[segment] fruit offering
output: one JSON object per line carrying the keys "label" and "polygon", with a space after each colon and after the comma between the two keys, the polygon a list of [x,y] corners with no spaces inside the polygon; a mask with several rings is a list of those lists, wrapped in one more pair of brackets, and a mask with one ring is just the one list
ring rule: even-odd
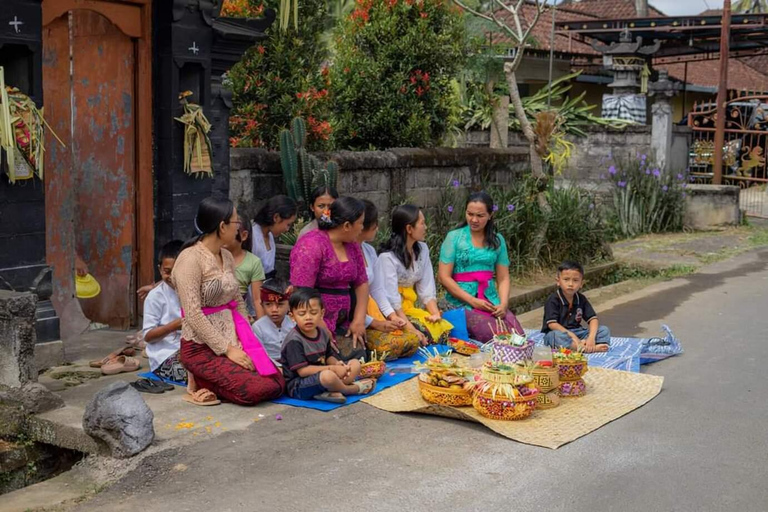
{"label": "fruit offering", "polygon": [[476,353],[480,351],[480,348],[475,344],[471,342],[462,340],[457,338],[448,338],[448,345],[459,354],[466,355],[471,355]]}
{"label": "fruit offering", "polygon": [[579,351],[573,351],[569,349],[562,348],[558,351],[553,353],[553,357],[558,366],[559,378],[561,383],[566,382],[579,380],[588,370],[588,362],[585,354]]}

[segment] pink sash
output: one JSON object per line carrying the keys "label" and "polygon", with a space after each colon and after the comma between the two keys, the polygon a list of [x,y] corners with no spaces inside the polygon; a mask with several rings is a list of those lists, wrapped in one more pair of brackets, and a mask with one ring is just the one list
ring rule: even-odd
{"label": "pink sash", "polygon": [[[252,330],[248,322],[237,310],[238,302],[234,300],[226,304],[219,306],[202,308],[203,314],[207,316],[228,309],[231,311],[235,327],[236,334],[242,345],[243,350],[252,360],[256,369],[260,375],[265,376],[276,374],[277,370],[260,342]],[[185,315],[182,309],[182,317]]]}
{"label": "pink sash", "polygon": [[485,295],[485,292],[488,287],[490,282],[494,277],[493,271],[474,271],[472,272],[468,272],[454,273],[452,277],[457,282],[478,282],[478,287],[477,298],[488,300]]}

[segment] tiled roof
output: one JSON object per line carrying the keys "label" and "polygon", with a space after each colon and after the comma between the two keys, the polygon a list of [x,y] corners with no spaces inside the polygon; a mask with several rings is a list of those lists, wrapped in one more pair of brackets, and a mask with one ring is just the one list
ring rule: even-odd
{"label": "tiled roof", "polygon": [[[730,59],[728,70],[728,89],[755,91],[768,91],[768,76],[747,65],[743,59]],[[688,62],[688,69],[687,79],[688,84],[710,87],[717,87],[719,79],[719,61],[715,60]],[[683,81],[685,77],[685,66],[682,62],[675,64],[667,64],[663,66],[657,66],[657,68],[666,68],[671,76],[678,80]]]}
{"label": "tiled roof", "polygon": [[[560,5],[561,8],[590,15],[603,19],[625,19],[637,17],[634,0],[567,0]],[[664,17],[664,14],[650,5],[649,10],[648,17]]]}

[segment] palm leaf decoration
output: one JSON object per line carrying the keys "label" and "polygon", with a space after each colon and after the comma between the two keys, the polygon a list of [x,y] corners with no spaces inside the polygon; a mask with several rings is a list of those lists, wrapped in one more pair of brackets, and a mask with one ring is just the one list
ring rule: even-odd
{"label": "palm leaf decoration", "polygon": [[184,114],[174,119],[185,125],[184,138],[184,172],[191,175],[207,175],[212,178],[213,174],[212,159],[211,161],[212,149],[211,142],[208,134],[211,128],[211,124],[206,117],[201,106],[190,102],[186,99],[193,94],[190,90],[179,94],[179,98],[184,110]]}

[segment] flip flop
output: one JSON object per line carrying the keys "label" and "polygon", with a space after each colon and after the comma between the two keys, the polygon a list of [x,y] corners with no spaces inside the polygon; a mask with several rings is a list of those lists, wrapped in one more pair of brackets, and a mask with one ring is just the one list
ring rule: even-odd
{"label": "flip flop", "polygon": [[136,371],[141,368],[141,362],[137,359],[121,355],[101,367],[102,374],[107,375],[113,375],[126,372],[131,372]]}
{"label": "flip flop", "polygon": [[183,396],[182,400],[191,404],[199,406],[214,406],[220,404],[221,402],[214,393],[209,390],[202,388],[193,393],[189,393]]}
{"label": "flip flop", "polygon": [[161,388],[165,391],[171,391],[175,389],[175,386],[172,385],[162,380],[160,380],[148,379],[153,381],[155,385],[159,386]]}
{"label": "flip flop", "polygon": [[113,360],[122,355],[129,356],[133,356],[135,353],[135,348],[130,346],[117,349],[106,356],[100,360],[89,361],[89,366],[93,368],[99,368]]}
{"label": "flip flop", "polygon": [[161,394],[166,391],[154,381],[147,379],[140,379],[136,381],[131,383],[129,385],[138,391],[143,393],[156,394]]}
{"label": "flip flop", "polygon": [[316,400],[328,402],[338,404],[343,404],[347,402],[346,397],[342,396],[333,396],[331,392],[325,392],[320,394],[313,397]]}
{"label": "flip flop", "polygon": [[358,388],[358,394],[368,394],[374,389],[376,381],[372,379],[365,379],[363,380],[357,381],[354,383]]}

